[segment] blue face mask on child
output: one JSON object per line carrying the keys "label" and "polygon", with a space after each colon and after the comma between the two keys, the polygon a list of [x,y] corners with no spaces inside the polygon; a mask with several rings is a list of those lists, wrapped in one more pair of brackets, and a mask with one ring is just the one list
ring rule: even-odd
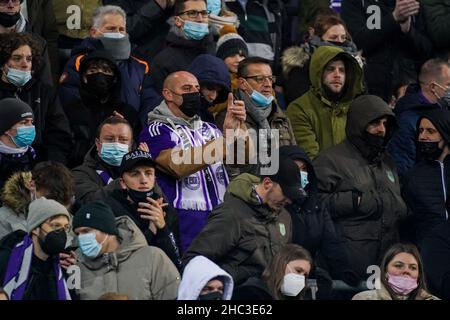
{"label": "blue face mask on child", "polygon": [[196,40],[200,40],[204,38],[205,36],[209,34],[209,28],[207,23],[200,23],[189,21],[184,21],[184,25],[183,29],[186,35],[189,39]]}
{"label": "blue face mask on child", "polygon": [[98,256],[101,250],[103,243],[108,239],[108,234],[105,238],[102,242],[102,243],[98,243],[96,239],[96,233],[94,232],[89,232],[91,233],[81,234],[78,237],[78,241],[82,254],[90,258],[94,258]]}
{"label": "blue face mask on child", "polygon": [[309,184],[308,175],[309,174],[305,171],[300,171],[301,177],[301,185],[303,189]]}
{"label": "blue face mask on child", "polygon": [[11,138],[14,143],[20,148],[24,147],[29,146],[33,143],[36,136],[35,126],[22,126],[17,128],[17,132],[16,136],[12,137]]}
{"label": "blue face mask on child", "polygon": [[100,152],[100,156],[103,161],[112,166],[120,166],[123,156],[127,153],[128,153],[129,146],[127,144],[115,143],[102,143],[102,147]]}
{"label": "blue face mask on child", "polygon": [[219,16],[221,10],[221,6],[222,6],[221,0],[207,0],[207,11],[208,9],[211,13],[211,15]]}
{"label": "blue face mask on child", "polygon": [[255,90],[254,89],[250,97],[255,104],[260,107],[265,107],[272,103],[274,99],[273,95],[272,95],[269,97],[267,97],[263,95],[259,92]]}

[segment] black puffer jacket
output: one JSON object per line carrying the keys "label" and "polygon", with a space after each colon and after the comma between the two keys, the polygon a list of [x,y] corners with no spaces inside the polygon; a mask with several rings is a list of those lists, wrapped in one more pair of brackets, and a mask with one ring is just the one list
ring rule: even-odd
{"label": "black puffer jacket", "polygon": [[395,121],[394,115],[389,106],[376,96],[361,96],[353,101],[348,113],[346,128],[347,139],[343,142],[321,152],[314,161],[318,182],[319,199],[327,207],[334,222],[338,238],[343,241],[353,269],[363,280],[367,278],[366,270],[369,265],[378,265],[385,251],[393,244],[398,241],[398,223],[401,218],[406,215],[406,208],[400,193],[400,185],[395,165],[391,157],[381,149],[370,147],[367,140],[366,127],[372,121],[384,116],[388,117],[387,132],[383,143],[386,144],[392,131],[392,125]]}
{"label": "black puffer jacket", "polygon": [[300,245],[309,251],[314,259],[319,255],[318,264],[329,272],[334,279],[340,279],[345,281],[352,285],[356,285],[356,280],[352,275],[348,257],[342,240],[338,239],[333,223],[326,207],[319,202],[317,191],[317,180],[314,168],[311,161],[303,149],[297,146],[282,146],[280,149],[280,157],[284,158],[288,157],[294,160],[301,160],[306,163],[309,183],[305,188],[308,194],[308,198],[302,205],[294,204],[288,206],[287,209],[291,216],[293,228],[293,243]]}

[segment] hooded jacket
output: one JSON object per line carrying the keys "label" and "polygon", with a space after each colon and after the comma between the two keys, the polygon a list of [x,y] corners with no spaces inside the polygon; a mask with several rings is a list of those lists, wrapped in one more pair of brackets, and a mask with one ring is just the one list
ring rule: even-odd
{"label": "hooded jacket", "polygon": [[142,128],[139,119],[138,112],[131,106],[122,102],[121,98],[122,78],[121,72],[110,56],[105,51],[94,51],[81,58],[79,69],[79,73],[85,73],[88,62],[93,59],[102,59],[110,62],[112,67],[115,79],[115,83],[109,91],[109,96],[101,99],[93,94],[86,83],[80,77],[79,92],[80,98],[73,102],[63,106],[66,114],[69,120],[72,133],[73,146],[68,167],[74,167],[82,164],[84,157],[94,143],[97,130],[99,125],[116,111],[123,116],[130,124],[133,129],[133,136],[137,137]]}
{"label": "hooded jacket", "polygon": [[419,84],[412,84],[408,86],[406,93],[397,103],[394,109],[394,112],[397,118],[398,126],[391,139],[389,142],[388,149],[396,163],[400,177],[415,165],[416,161],[416,148],[417,134],[416,127],[417,121],[427,110],[440,109],[439,104],[431,104],[424,96],[421,91]]}
{"label": "hooded jacket", "polygon": [[242,174],[229,184],[224,202],[213,210],[209,217],[206,225],[200,233],[193,241],[183,257],[184,265],[195,256],[202,255],[213,261],[233,277],[235,285],[239,285],[252,276],[260,277],[270,261],[283,245],[291,242],[292,234],[291,220],[289,214],[284,208],[279,212],[274,212],[266,205],[259,202],[253,187],[261,182],[261,178],[248,174]]}
{"label": "hooded jacket", "polygon": [[1,198],[3,202],[3,205],[0,209],[0,239],[1,239],[8,234],[14,231],[19,230],[27,231],[26,214],[27,216],[28,206],[31,201],[30,190],[26,188],[26,184],[30,182],[32,178],[30,172],[21,172],[12,176],[6,183],[3,188]]}
{"label": "hooded jacket", "polygon": [[159,248],[148,246],[143,234],[129,217],[124,216],[116,219],[117,226],[120,238],[120,245],[116,252],[106,253],[93,259],[85,257],[82,253],[78,252],[79,260],[77,264],[80,268],[81,280],[81,286],[79,293],[81,300],[96,300],[105,293],[114,292],[127,295],[132,300],[172,300],[176,298],[180,277],[178,271],[168,258]]}
{"label": "hooded jacket", "polygon": [[152,65],[151,75],[156,92],[162,92],[164,80],[171,73],[182,70],[186,70],[196,57],[202,54],[208,53],[214,55],[215,53],[215,45],[212,34],[207,35],[201,40],[193,40],[184,38],[181,31],[173,25],[166,38],[166,42],[167,46],[155,56]]}
{"label": "hooded jacket", "polygon": [[223,283],[223,300],[231,300],[234,285],[232,277],[225,271],[209,259],[203,256],[196,256],[189,261],[184,270],[178,291],[178,300],[197,300],[202,290],[208,282],[218,277]]}
{"label": "hooded jacket", "polygon": [[[342,48],[327,46],[322,46],[315,50],[311,58],[310,69],[311,88],[303,95],[291,103],[286,110],[286,114],[291,123],[297,144],[304,148],[309,157],[314,158],[320,151],[337,144],[343,141],[345,137],[345,128],[348,109],[351,102],[356,96],[363,93],[363,85],[362,70],[357,61],[353,56],[345,52]],[[345,84],[342,92],[342,96],[336,103],[327,99],[322,82],[322,75],[327,64],[336,57],[342,58],[344,62],[346,70],[346,75]]]}
{"label": "hooded jacket", "polygon": [[[139,113],[143,123],[145,122],[147,107],[151,105],[155,105],[160,99],[160,95],[155,92],[149,76],[149,63],[143,60],[137,59],[132,55],[126,60],[121,60],[116,63],[121,75],[122,80],[121,91],[121,102],[130,105]],[[71,56],[65,67],[64,71],[59,81],[60,84],[58,93],[63,106],[67,106],[76,101],[80,100],[79,87],[80,89],[79,69],[81,61],[85,55],[93,51],[105,49],[100,39],[90,37],[83,40],[81,44],[72,50]]]}
{"label": "hooded jacket", "polygon": [[315,49],[321,46],[334,46],[340,48],[354,56],[362,67],[362,61],[355,44],[350,41],[346,41],[343,43],[329,42],[323,40],[317,36],[313,36],[311,39],[300,46],[294,46],[285,50],[281,58],[282,74],[282,85],[286,103],[289,104],[293,101],[301,96],[308,91],[311,85],[309,71],[311,57]]}
{"label": "hooded jacket", "polygon": [[324,268],[330,272],[333,279],[339,279],[347,281],[351,284],[352,280],[349,273],[351,269],[345,248],[342,242],[338,239],[333,222],[327,209],[319,200],[317,186],[317,177],[312,162],[306,154],[303,149],[297,146],[285,146],[280,148],[280,157],[303,161],[306,164],[308,176],[308,183],[305,188],[308,197],[302,205],[292,204],[286,207],[291,217],[292,221],[293,237],[292,242],[301,246],[308,250],[314,259],[320,254],[319,266]]}
{"label": "hooded jacket", "polygon": [[200,116],[203,121],[211,122],[214,123],[214,117],[209,113],[208,108],[215,103],[222,103],[227,102],[228,94],[231,90],[231,79],[226,65],[223,60],[209,54],[201,54],[193,60],[187,69],[187,71],[193,74],[197,79],[201,87],[208,85],[218,86],[220,88],[216,99],[209,104],[203,97],[202,100],[202,105],[200,111]]}
{"label": "hooded jacket", "polygon": [[[435,160],[421,160],[410,170],[406,172],[402,180],[403,186],[402,192],[406,203],[413,214],[415,239],[419,245],[425,237],[433,235],[435,227],[441,224],[448,223],[450,207],[449,193],[450,173],[450,158],[448,155],[442,162]],[[428,119],[435,127],[445,141],[450,141],[450,111],[432,110],[424,113],[417,121],[417,128],[419,127],[420,121],[424,118]]]}
{"label": "hooded jacket", "polygon": [[353,270],[362,279],[367,277],[366,270],[367,266],[380,263],[383,254],[392,244],[398,241],[398,223],[406,214],[406,208],[400,193],[400,186],[394,162],[381,146],[376,153],[366,139],[367,135],[366,128],[371,121],[384,117],[388,117],[387,132],[383,142],[386,144],[395,121],[393,113],[386,103],[376,96],[361,96],[353,101],[348,114],[348,119],[346,127],[347,139],[343,142],[320,153],[314,161],[318,182],[319,199],[328,209],[335,225],[338,238],[343,242]]}

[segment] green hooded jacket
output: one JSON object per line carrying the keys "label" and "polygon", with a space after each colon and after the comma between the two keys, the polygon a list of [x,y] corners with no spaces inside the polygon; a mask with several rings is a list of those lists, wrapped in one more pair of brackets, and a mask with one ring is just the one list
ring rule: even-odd
{"label": "green hooded jacket", "polygon": [[[311,59],[310,68],[311,86],[310,90],[303,95],[292,102],[288,107],[286,113],[291,123],[296,141],[298,145],[304,148],[309,157],[314,158],[318,153],[324,149],[337,144],[343,141],[345,137],[346,116],[350,103],[357,95],[362,94],[364,90],[363,83],[363,72],[355,58],[340,48],[328,46],[323,46],[316,49]],[[325,68],[328,63],[337,56],[341,57],[344,61],[346,69],[346,80],[344,88],[345,92],[339,102],[332,102],[326,99],[322,85],[322,75]]]}

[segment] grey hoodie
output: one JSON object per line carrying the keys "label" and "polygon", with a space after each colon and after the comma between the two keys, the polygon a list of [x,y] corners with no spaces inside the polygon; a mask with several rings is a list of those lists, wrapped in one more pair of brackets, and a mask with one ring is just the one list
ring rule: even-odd
{"label": "grey hoodie", "polygon": [[130,299],[145,300],[176,300],[180,276],[176,268],[163,251],[156,247],[148,246],[145,237],[132,220],[125,215],[116,219],[121,239],[120,246],[116,252],[104,254],[94,259],[87,258],[78,252],[80,258],[78,265],[81,270],[81,288],[78,292],[82,300],[94,300],[106,293],[117,293],[127,295]]}

